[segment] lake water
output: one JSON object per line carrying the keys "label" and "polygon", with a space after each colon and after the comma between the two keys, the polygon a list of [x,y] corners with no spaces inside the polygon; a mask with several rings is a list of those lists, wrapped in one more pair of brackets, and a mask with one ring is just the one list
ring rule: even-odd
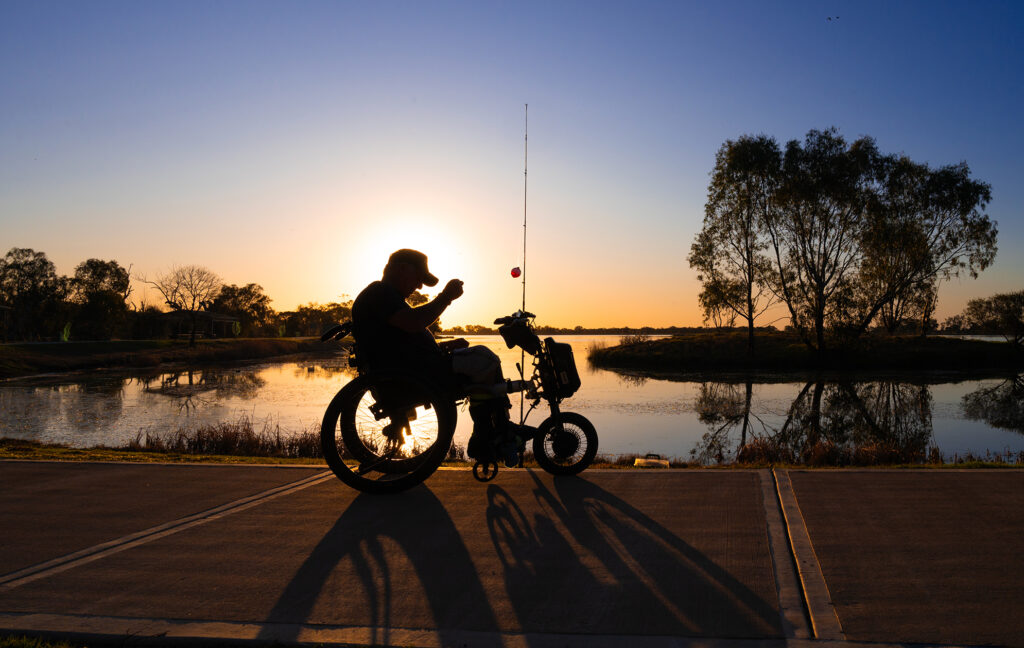
{"label": "lake water", "polygon": [[[759,438],[785,438],[787,444],[798,445],[812,434],[839,444],[895,444],[925,451],[936,446],[946,457],[1024,452],[1024,376],[954,381],[927,376],[863,377],[819,382],[797,376],[746,381],[742,378],[703,375],[674,380],[648,378],[595,369],[586,360],[587,348],[594,344],[614,345],[619,336],[560,336],[573,347],[583,384],[578,394],[563,403],[563,410],[582,413],[596,425],[602,455],[653,453],[686,459],[695,457],[709,463],[731,460],[741,444]],[[336,357],[152,372],[103,371],[0,381],[0,436],[64,443],[79,447],[124,445],[142,431],[155,434],[248,417],[260,425],[266,422],[288,434],[317,429],[329,399],[355,374],[340,355]],[[470,336],[471,343],[487,345],[501,356],[506,377],[513,377],[520,353],[506,348],[497,336]],[[467,411],[460,413],[455,442],[465,444],[472,426]],[[547,415],[542,405],[527,421],[536,425]],[[513,418],[519,417],[518,397],[513,394]]]}

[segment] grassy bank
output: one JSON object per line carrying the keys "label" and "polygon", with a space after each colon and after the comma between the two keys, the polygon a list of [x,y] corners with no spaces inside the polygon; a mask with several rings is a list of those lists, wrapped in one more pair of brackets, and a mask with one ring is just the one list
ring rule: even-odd
{"label": "grassy bank", "polygon": [[304,458],[289,458],[274,456],[260,456],[226,455],[148,450],[133,450],[122,448],[97,447],[91,448],[74,448],[59,444],[48,444],[31,441],[4,438],[0,440],[0,459],[35,461],[102,462],[143,463],[189,463],[254,464],[309,464],[318,465],[324,463],[322,459]]}
{"label": "grassy bank", "polygon": [[[195,433],[175,433],[164,439],[142,435],[123,447],[74,448],[63,445],[5,438],[0,438],[0,460],[91,462],[261,464],[325,465],[320,452],[318,433],[315,443],[303,433],[294,441],[276,439],[272,436],[257,434],[256,438],[230,430],[219,435],[212,427]],[[911,457],[895,449],[876,446],[851,448],[823,442],[807,449],[798,456],[771,440],[753,441],[742,449],[734,462],[708,464],[676,457],[667,457],[670,469],[717,469],[783,467],[816,468],[844,468],[884,467],[891,468],[1021,468],[1024,464],[1024,453],[946,456],[934,449],[922,457]],[[595,469],[634,469],[636,460],[645,454],[598,455],[591,467]],[[462,446],[453,446],[444,465],[451,467],[471,467]],[[524,462],[525,467],[537,469],[538,465],[528,449]]]}
{"label": "grassy bank", "polygon": [[[949,457],[937,461],[934,456],[923,462],[907,462],[871,452],[853,452],[824,448],[814,453],[812,461],[804,463],[792,460],[782,460],[772,449],[756,448],[735,463],[706,465],[677,458],[669,458],[670,469],[743,469],[777,467],[786,468],[882,468],[935,469],[996,468],[1019,469],[1024,465],[1024,457],[986,454]],[[0,439],[0,460],[92,462],[257,464],[326,465],[322,458],[289,458],[277,456],[249,456],[234,454],[209,454],[154,450],[131,450],[111,448],[70,448],[66,446],[10,439]],[[627,454],[618,456],[600,455],[591,466],[592,469],[659,470],[659,468],[636,468],[635,459],[644,455]],[[473,463],[465,458],[462,448],[454,448],[452,456],[443,464],[450,467],[470,467]],[[539,469],[532,455],[528,452],[524,465],[529,468]]]}
{"label": "grassy bank", "polygon": [[166,363],[198,363],[247,360],[302,353],[335,351],[338,344],[325,344],[316,339],[294,338],[249,338],[243,339],[201,340],[190,348],[186,341],[160,340],[53,343],[20,343],[0,345],[0,378],[46,373],[110,367],[151,367]]}
{"label": "grassy bank", "polygon": [[20,635],[0,635],[0,648],[85,648],[87,644],[71,643],[65,641],[45,639]]}
{"label": "grassy bank", "polygon": [[1024,352],[1008,344],[950,338],[907,336],[873,336],[863,339],[854,348],[832,351],[819,358],[795,335],[782,332],[759,332],[755,339],[754,356],[748,356],[746,331],[716,331],[710,330],[662,339],[640,341],[609,347],[592,349],[588,356],[591,363],[602,368],[661,372],[730,371],[783,372],[825,370],[856,371],[944,371],[1016,370],[1024,369]]}

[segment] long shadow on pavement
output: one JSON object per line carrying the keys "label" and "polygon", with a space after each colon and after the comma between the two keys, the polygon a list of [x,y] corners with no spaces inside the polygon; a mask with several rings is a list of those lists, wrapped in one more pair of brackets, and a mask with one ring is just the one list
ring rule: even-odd
{"label": "long shadow on pavement", "polygon": [[[303,623],[309,620],[319,599],[326,596],[336,605],[351,606],[373,632],[371,643],[388,645],[390,628],[436,628],[443,645],[447,645],[446,630],[469,628],[479,631],[496,631],[498,626],[467,548],[446,509],[428,488],[420,486],[398,497],[384,497],[361,494],[353,501],[302,564],[269,613],[267,622],[288,624]],[[392,585],[403,582],[413,575],[422,587],[429,606],[429,617],[404,614],[398,620],[393,613],[397,600]],[[345,560],[350,560],[355,574],[365,593],[360,597],[356,588],[336,594],[327,587],[329,578]],[[414,574],[396,573],[388,559],[387,540],[397,544],[412,566]],[[288,639],[275,634],[277,640]]]}
{"label": "long shadow on pavement", "polygon": [[[328,624],[371,628],[371,642],[387,644],[396,628],[434,630],[443,646],[460,641],[462,631],[548,634],[651,635],[760,638],[781,636],[774,584],[759,502],[748,501],[750,488],[737,476],[732,495],[722,495],[722,480],[673,480],[693,491],[684,499],[637,488],[633,481],[623,487],[639,496],[633,504],[605,488],[618,488],[614,479],[556,478],[527,471],[500,487],[491,483],[483,494],[461,475],[444,475],[434,487],[445,503],[426,485],[394,497],[357,496],[309,553],[280,594],[265,620],[273,624]],[[262,638],[289,639],[268,630]],[[718,516],[730,501],[736,508]]]}
{"label": "long shadow on pavement", "polygon": [[487,522],[493,544],[504,569],[508,597],[523,626],[532,631],[733,637],[780,637],[778,609],[699,550],[633,506],[584,478],[554,477],[554,493],[534,475],[533,495],[544,513],[536,513],[531,521],[513,497],[498,485],[488,486]]}

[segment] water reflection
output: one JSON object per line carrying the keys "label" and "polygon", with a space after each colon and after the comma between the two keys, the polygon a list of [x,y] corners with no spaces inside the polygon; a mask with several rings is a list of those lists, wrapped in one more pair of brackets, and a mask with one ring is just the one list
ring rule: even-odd
{"label": "water reflection", "polygon": [[319,380],[327,378],[342,377],[354,378],[357,373],[355,369],[349,366],[347,360],[336,360],[329,362],[321,362],[297,363],[293,370],[293,377],[308,380]]}
{"label": "water reflection", "polygon": [[0,391],[0,435],[28,436],[36,431],[46,429],[57,421],[72,434],[92,430],[99,426],[109,426],[121,418],[123,410],[124,382],[121,378],[102,378],[85,382],[66,384],[39,384],[29,383],[17,389]]}
{"label": "water reflection", "polygon": [[[597,369],[584,362],[587,347],[600,342],[615,343],[617,337],[566,336],[559,341],[571,342],[584,385],[562,408],[586,415],[598,429],[602,454],[615,455],[655,453],[670,457],[712,463],[732,462],[740,455],[764,461],[771,457],[852,462],[869,453],[890,452],[918,457],[938,446],[945,457],[1000,452],[1024,453],[1024,414],[1020,411],[1022,376],[956,382],[945,376],[897,380],[857,377],[843,382],[757,376],[748,384],[744,377],[713,375],[638,375]],[[329,400],[355,374],[343,356],[319,356],[279,362],[245,363],[173,371],[165,367],[139,371],[103,371],[0,381],[0,435],[80,446],[125,444],[142,432],[160,432],[242,419],[275,421],[285,434],[299,433],[318,425]],[[508,350],[499,336],[476,336],[471,343],[485,344],[498,354],[511,377],[520,358],[519,349]],[[471,419],[461,412],[455,442],[465,445],[471,431]],[[548,414],[536,410],[529,422],[537,424]]]}
{"label": "water reflection", "polygon": [[[733,383],[715,382],[701,383],[694,406],[699,421],[708,427],[708,431],[702,437],[701,441],[692,453],[695,459],[701,463],[722,463],[733,460],[739,451],[747,445],[748,437],[754,433],[751,427],[753,422],[759,423],[761,437],[769,436],[769,427],[758,415],[751,410],[753,389],[753,381],[748,381],[741,386]],[[739,437],[734,434],[738,427]]]}
{"label": "water reflection", "polygon": [[933,437],[931,392],[928,385],[886,380],[858,382],[830,382],[819,380],[806,382],[783,416],[769,410],[760,411],[753,397],[753,380],[742,383],[707,382],[701,384],[695,407],[699,420],[708,428],[690,454],[694,460],[703,463],[729,463],[734,461],[803,463],[821,465],[921,462],[927,458]]}
{"label": "water reflection", "polygon": [[964,414],[968,419],[983,421],[993,427],[1015,431],[1024,434],[1024,373],[1005,380],[996,386],[982,387],[975,391],[964,396],[962,402]]}
{"label": "water reflection", "polygon": [[117,378],[105,377],[100,379],[74,385],[67,385],[59,387],[64,393],[61,402],[61,412],[64,418],[77,433],[91,430],[98,426],[108,426],[120,418],[123,409],[124,381]]}
{"label": "water reflection", "polygon": [[161,395],[175,399],[180,413],[190,413],[202,406],[207,406],[219,400],[230,398],[237,398],[243,400],[253,400],[267,382],[254,371],[239,369],[215,369],[189,370],[137,378],[144,393]]}
{"label": "water reflection", "polygon": [[31,438],[38,430],[46,430],[52,421],[59,413],[62,400],[57,387],[45,387],[39,388],[28,386],[18,389],[0,390],[0,431],[5,436],[21,438]]}
{"label": "water reflection", "polygon": [[645,385],[650,378],[640,374],[617,373],[617,377],[620,383],[629,387],[641,387]]}
{"label": "water reflection", "polygon": [[159,375],[154,377],[140,378],[145,392],[159,394],[175,398],[191,398],[210,391],[215,398],[226,398],[231,397],[245,399],[255,398],[262,387],[266,384],[265,380],[254,372],[237,369],[231,370],[207,369],[202,371],[189,370]]}

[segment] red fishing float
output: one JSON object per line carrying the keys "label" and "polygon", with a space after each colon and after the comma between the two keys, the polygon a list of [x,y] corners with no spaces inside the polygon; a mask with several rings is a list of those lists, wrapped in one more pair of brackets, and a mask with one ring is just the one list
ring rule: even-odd
{"label": "red fishing float", "polygon": [[513,267],[511,271],[511,275],[513,278],[517,278],[521,276],[521,269],[518,267]]}

